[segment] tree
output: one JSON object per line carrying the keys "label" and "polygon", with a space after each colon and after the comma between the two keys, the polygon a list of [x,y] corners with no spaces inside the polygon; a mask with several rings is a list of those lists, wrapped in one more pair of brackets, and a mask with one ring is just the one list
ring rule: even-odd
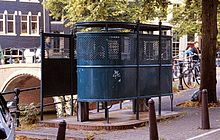
{"label": "tree", "polygon": [[[216,57],[216,47],[217,37],[216,39],[217,33],[217,18],[218,20],[218,28],[220,28],[220,5],[218,4],[218,0],[186,0],[184,5],[174,8],[174,17],[172,21],[174,25],[176,32],[180,35],[196,33],[202,34],[202,45],[201,52],[202,50],[201,67],[201,82],[200,89],[207,89],[209,94],[208,95],[209,102],[215,102],[217,101],[216,92],[216,63],[215,65]],[[220,34],[218,34],[219,42],[220,40]],[[217,12],[218,14],[218,19],[217,16]]]}
{"label": "tree", "polygon": [[[188,34],[200,33],[198,34],[201,35],[202,15],[202,1],[200,0],[185,0],[185,3],[181,5],[174,5],[173,12],[173,18],[170,22],[174,25],[174,29],[176,33],[180,36]],[[220,6],[218,3],[217,16],[217,20],[218,30],[220,30]],[[218,42],[220,43],[220,33],[219,31],[217,38],[218,38]]]}
{"label": "tree", "polygon": [[202,3],[202,52],[201,71],[201,82],[200,89],[207,89],[209,94],[208,95],[209,102],[217,102],[216,91],[216,63],[215,65],[216,56],[217,28],[217,0],[203,0]]}
{"label": "tree", "polygon": [[153,19],[159,15],[160,18],[164,18],[166,15],[166,11],[168,4],[166,0],[111,0],[72,0],[68,1],[64,0],[47,0],[44,4],[46,8],[50,11],[50,15],[54,17],[54,18],[58,18],[61,16],[66,19],[70,21],[68,25],[72,25],[76,22],[85,21],[101,21],[105,20],[112,21],[124,21],[133,22],[138,19],[142,22],[146,22]]}

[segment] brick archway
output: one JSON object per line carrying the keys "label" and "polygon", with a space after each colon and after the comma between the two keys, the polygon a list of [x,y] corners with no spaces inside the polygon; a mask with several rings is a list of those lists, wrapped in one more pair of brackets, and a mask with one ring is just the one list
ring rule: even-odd
{"label": "brick archway", "polygon": [[[39,87],[40,85],[40,76],[38,71],[28,71],[20,70],[11,74],[4,83],[3,86],[4,87],[0,90],[3,92],[9,91],[13,91],[15,87],[16,88],[20,88],[22,89],[24,88]],[[21,93],[19,97],[19,104],[20,106],[25,105],[29,105],[27,104],[33,103],[38,106],[39,104],[40,106],[40,90],[38,89],[39,90],[30,91],[26,91]],[[44,103],[47,104],[55,102],[53,101],[55,100],[51,97],[49,98],[44,98]],[[46,111],[56,111],[55,106],[50,106],[43,109]],[[13,95],[7,95],[5,100],[9,100],[13,99]]]}

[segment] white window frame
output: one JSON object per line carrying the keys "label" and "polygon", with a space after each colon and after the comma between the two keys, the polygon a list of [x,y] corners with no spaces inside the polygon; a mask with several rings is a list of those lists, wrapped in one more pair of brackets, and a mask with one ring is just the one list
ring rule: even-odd
{"label": "white window frame", "polygon": [[1,1],[17,1],[15,0],[0,0]]}
{"label": "white window frame", "polygon": [[32,3],[40,3],[40,1],[38,0],[20,0],[20,2],[26,2],[29,3],[27,2]]}
{"label": "white window frame", "polygon": [[[30,12],[28,12],[27,17],[27,34],[21,32],[21,29],[20,32],[20,36],[40,36],[40,18],[41,14],[39,11],[37,15],[32,15],[32,13]],[[37,24],[37,31],[36,33],[32,33],[32,22],[38,23]],[[22,14],[20,10],[19,12],[20,18],[20,28],[22,25],[22,16],[26,16],[26,14]],[[37,17],[37,21],[32,21],[32,16],[36,16]]]}
{"label": "white window frame", "polygon": [[[16,36],[17,35],[16,32],[16,19],[17,11],[16,11],[13,13],[8,13],[7,9],[6,11],[5,9],[4,13],[0,13],[3,14],[3,32],[0,32],[0,35],[4,35],[8,36],[6,35],[12,36]],[[13,22],[13,32],[9,33],[8,30],[8,22]],[[8,20],[8,16],[11,15],[13,16],[13,19],[12,20]]]}
{"label": "white window frame", "polygon": [[5,34],[5,14],[4,13],[0,13],[0,16],[1,14],[3,18],[1,19],[0,20],[1,21],[3,22],[3,31],[0,31],[0,34]]}
{"label": "white window frame", "polygon": [[[29,19],[28,15],[24,15],[24,14],[20,16],[20,20],[21,26],[20,25],[21,29],[20,34],[23,35],[28,35],[29,33],[29,21],[28,17]],[[22,23],[23,23],[26,22],[27,26],[27,33],[22,33]],[[22,20],[22,16],[26,16],[27,18],[27,20],[25,21]]]}
{"label": "white window frame", "polygon": [[[30,34],[33,35],[39,35],[39,19],[38,15],[31,15],[30,18]],[[37,25],[37,32],[36,33],[32,33],[32,23],[36,23]],[[35,16],[37,18],[36,21],[33,21],[32,18],[33,17]]]}
{"label": "white window frame", "polygon": [[[15,34],[15,15],[13,14],[8,14],[7,17],[7,34]],[[11,28],[13,28],[13,32],[9,33],[8,30],[8,26],[9,28],[8,23],[11,22],[13,23],[13,27]],[[9,21],[8,16],[12,16],[13,17],[12,21],[11,18]]]}

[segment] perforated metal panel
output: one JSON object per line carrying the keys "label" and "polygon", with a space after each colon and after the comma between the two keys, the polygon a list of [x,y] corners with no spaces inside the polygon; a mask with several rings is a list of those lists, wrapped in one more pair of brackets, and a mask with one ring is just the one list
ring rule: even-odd
{"label": "perforated metal panel", "polygon": [[[172,85],[171,66],[171,53],[170,38],[162,38],[161,47],[162,47],[161,52],[162,64],[160,67],[159,54],[159,35],[151,35],[141,34],[140,36],[138,49],[140,54],[136,55],[137,49],[137,39],[135,34],[127,33],[114,33],[77,33],[77,65],[78,101],[105,101],[137,98],[137,96],[142,97],[159,96],[160,92],[160,85],[164,93],[172,92],[171,89]],[[137,75],[137,71],[139,71],[139,76],[138,80],[140,92],[138,96],[136,90]],[[137,55],[139,57],[139,64],[137,64]]]}
{"label": "perforated metal panel", "polygon": [[105,38],[104,37],[90,36],[85,36],[78,38],[77,43],[78,43],[77,46],[81,46],[77,48],[77,58],[81,60],[105,60],[106,56],[106,51],[105,47],[103,43],[105,40]]}
{"label": "perforated metal panel", "polygon": [[154,60],[158,60],[159,48],[159,42],[157,41],[144,41],[143,44],[144,42],[143,49],[143,60],[149,61]]}
{"label": "perforated metal panel", "polygon": [[135,61],[135,56],[134,39],[134,35],[130,35],[124,36],[124,34],[117,34],[115,35],[103,33],[96,33],[98,34],[93,33],[89,34],[90,33],[78,33],[77,36],[77,56],[78,64],[93,64],[91,65],[100,64],[108,65],[115,64],[135,64],[136,60]]}
{"label": "perforated metal panel", "polygon": [[161,57],[162,61],[166,62],[167,61],[169,63],[171,63],[172,57],[172,51],[171,42],[171,38],[169,37],[162,37],[161,50],[162,48],[161,53]]}
{"label": "perforated metal panel", "polygon": [[118,41],[119,37],[115,36],[116,39],[112,38],[114,39],[110,39],[106,42],[108,42],[108,59],[112,59],[119,60],[120,58],[120,41],[119,39]]}

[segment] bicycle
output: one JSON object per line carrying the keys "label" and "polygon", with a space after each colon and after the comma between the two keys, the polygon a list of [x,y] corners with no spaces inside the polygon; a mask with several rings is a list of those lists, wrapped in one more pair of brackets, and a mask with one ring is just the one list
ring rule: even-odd
{"label": "bicycle", "polygon": [[190,88],[194,88],[198,85],[200,85],[200,61],[198,60],[194,60],[192,59],[193,55],[189,57],[189,61],[186,63],[187,69],[183,71],[182,76],[183,81],[186,86],[186,87]]}

